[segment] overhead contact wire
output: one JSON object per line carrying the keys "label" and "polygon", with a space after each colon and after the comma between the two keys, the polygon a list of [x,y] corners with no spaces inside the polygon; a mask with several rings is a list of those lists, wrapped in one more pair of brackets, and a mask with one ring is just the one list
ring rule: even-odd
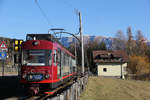
{"label": "overhead contact wire", "polygon": [[[68,6],[73,8],[76,15],[77,13],[77,16],[79,12],[77,8],[72,5],[72,4],[67,1],[63,0],[64,4],[68,5]],[[79,29],[79,32],[78,32],[73,35],[79,35],[80,31]]]}
{"label": "overhead contact wire", "polygon": [[53,27],[53,26],[50,22],[46,14],[42,8],[40,6],[37,0],[35,0],[36,5],[37,5],[40,10],[42,14],[46,20],[48,24],[49,25]]}

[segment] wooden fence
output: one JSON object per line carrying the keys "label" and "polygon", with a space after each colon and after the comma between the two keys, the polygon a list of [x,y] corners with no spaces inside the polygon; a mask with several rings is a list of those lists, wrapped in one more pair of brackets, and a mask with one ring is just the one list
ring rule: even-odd
{"label": "wooden fence", "polygon": [[57,96],[52,98],[48,98],[47,100],[79,100],[79,98],[81,94],[86,87],[86,85],[88,81],[88,75],[85,75],[85,76],[81,78],[78,80],[76,81],[78,82],[76,82],[69,88],[62,93],[58,95]]}

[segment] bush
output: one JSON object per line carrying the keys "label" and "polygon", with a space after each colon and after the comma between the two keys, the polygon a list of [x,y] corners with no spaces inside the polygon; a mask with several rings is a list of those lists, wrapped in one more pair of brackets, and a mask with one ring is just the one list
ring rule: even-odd
{"label": "bush", "polygon": [[148,60],[148,57],[146,56],[130,56],[129,59],[128,68],[131,72],[131,74],[141,75],[142,74],[146,74],[150,72],[150,64]]}

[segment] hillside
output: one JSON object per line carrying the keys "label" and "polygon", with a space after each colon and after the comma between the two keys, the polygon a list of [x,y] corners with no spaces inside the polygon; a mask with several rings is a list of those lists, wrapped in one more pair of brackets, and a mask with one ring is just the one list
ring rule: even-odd
{"label": "hillside", "polygon": [[[98,40],[99,43],[104,42],[105,43],[107,48],[112,48],[113,42],[115,41],[114,38],[109,37],[95,36],[85,36],[83,37],[84,39],[84,44],[88,42],[86,41],[91,41]],[[69,47],[70,44],[74,42],[75,42],[75,38],[71,37],[62,37],[61,42],[65,47]]]}
{"label": "hillside", "polygon": [[[107,49],[112,50],[116,48],[116,42],[119,42],[115,39],[117,38],[110,37],[96,36],[84,36],[83,39],[84,37],[83,41],[84,39],[84,44],[88,43],[87,42],[87,41],[91,41],[98,40],[96,41],[100,43],[103,42],[106,44]],[[69,47],[71,43],[74,43],[75,42],[75,38],[71,37],[61,37],[63,38],[59,41],[66,47]],[[148,40],[145,41],[147,44],[148,45],[150,46],[150,41]]]}
{"label": "hillside", "polygon": [[150,100],[150,82],[139,81],[131,80],[127,80],[113,79],[109,78],[93,77],[89,77],[88,85],[87,86],[85,90],[82,94],[80,100]]}

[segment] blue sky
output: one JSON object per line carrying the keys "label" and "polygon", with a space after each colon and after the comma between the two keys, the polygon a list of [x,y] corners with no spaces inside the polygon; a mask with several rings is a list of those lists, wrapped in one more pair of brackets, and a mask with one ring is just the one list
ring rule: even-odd
{"label": "blue sky", "polygon": [[150,0],[37,0],[41,7],[43,9],[47,16],[50,24],[49,25],[47,21],[40,11],[34,0],[0,0],[0,36],[5,37],[13,38],[24,39],[27,33],[47,33],[48,29],[56,27],[61,28],[63,28],[70,32],[75,33],[78,31],[79,24],[78,19],[75,8],[76,9],[77,9],[81,12],[82,16],[83,26],[83,33],[86,35],[97,35],[109,37],[113,37],[118,30],[122,30],[126,35],[127,26],[131,26],[134,34],[135,35],[137,30],[141,29],[143,33],[146,38],[150,40]]}

